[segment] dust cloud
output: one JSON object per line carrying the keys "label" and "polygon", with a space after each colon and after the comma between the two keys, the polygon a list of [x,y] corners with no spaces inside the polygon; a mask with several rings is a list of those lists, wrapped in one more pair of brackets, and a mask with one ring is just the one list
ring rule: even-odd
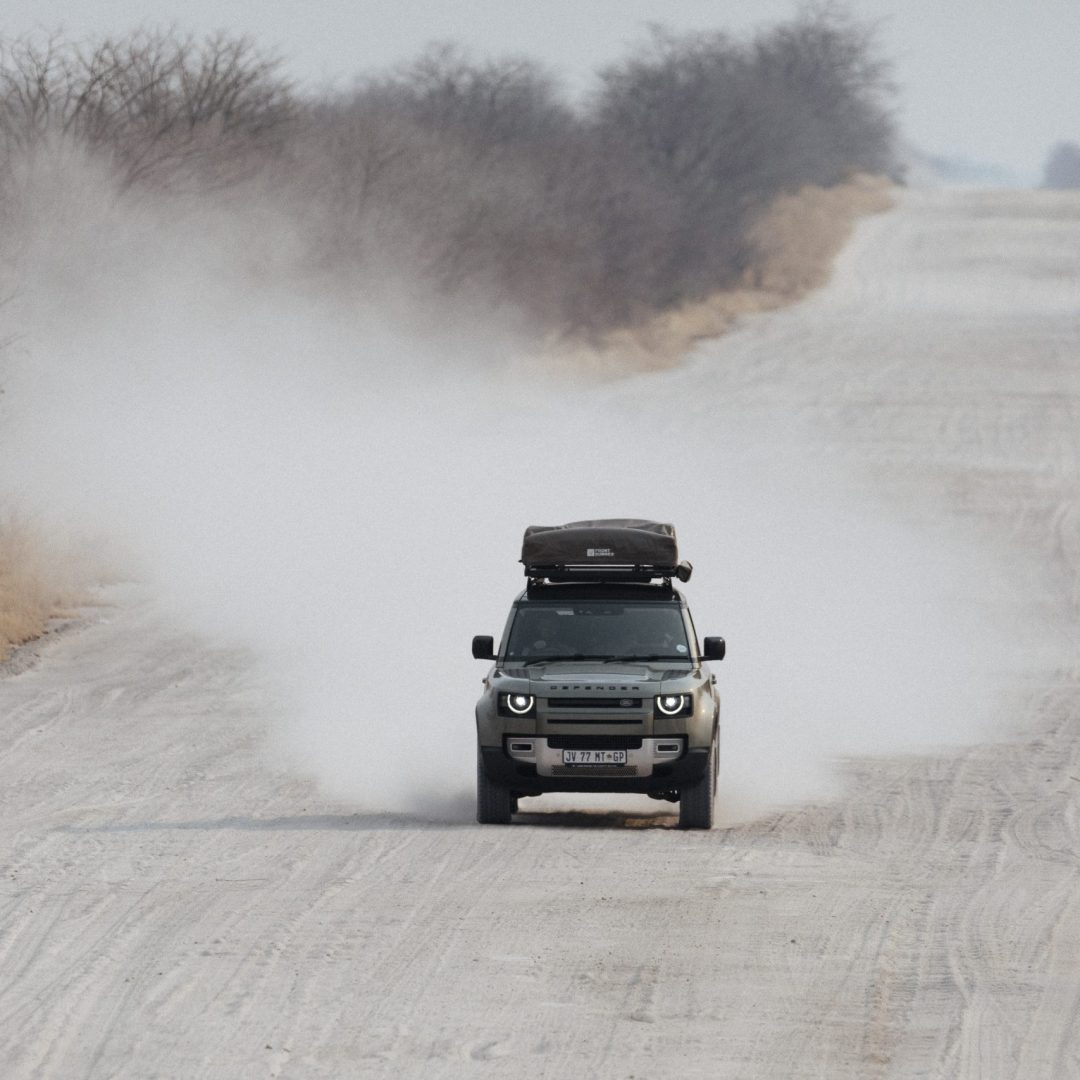
{"label": "dust cloud", "polygon": [[473,771],[473,708],[484,666],[468,656],[471,635],[500,632],[509,602],[523,584],[517,559],[523,526],[589,517],[644,516],[673,521],[697,573],[687,588],[700,634],[725,634],[730,658],[717,668],[724,695],[723,804],[729,819],[833,791],[837,757],[922,748],[983,737],[994,729],[1000,636],[1011,613],[1000,595],[985,597],[985,552],[974,555],[963,538],[927,534],[866,500],[847,462],[781,413],[765,427],[740,413],[705,375],[697,386],[659,373],[616,384],[542,376],[530,361],[535,344],[515,337],[498,319],[457,318],[410,286],[392,304],[376,303],[306,266],[287,218],[258,204],[164,208],[149,197],[121,200],[107,175],[83,161],[42,160],[24,185],[19,256],[7,269],[13,301],[3,315],[18,338],[2,356],[4,494],[58,528],[103,536],[171,610],[213,639],[247,644],[274,703],[272,753],[357,809],[466,818]]}

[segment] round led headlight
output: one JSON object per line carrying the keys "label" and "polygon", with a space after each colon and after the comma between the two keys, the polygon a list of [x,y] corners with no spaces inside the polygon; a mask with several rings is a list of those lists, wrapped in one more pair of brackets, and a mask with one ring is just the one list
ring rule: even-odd
{"label": "round led headlight", "polygon": [[506,697],[506,704],[508,709],[515,715],[524,715],[528,713],[532,710],[534,703],[534,695],[515,693],[509,693]]}
{"label": "round led headlight", "polygon": [[661,695],[656,697],[656,706],[659,712],[667,716],[675,716],[684,710],[686,703],[686,695],[682,694],[673,694],[671,695]]}

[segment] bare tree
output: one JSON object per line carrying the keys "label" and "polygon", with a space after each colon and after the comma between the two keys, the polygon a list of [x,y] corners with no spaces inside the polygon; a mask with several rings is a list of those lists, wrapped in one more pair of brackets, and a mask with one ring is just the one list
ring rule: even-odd
{"label": "bare tree", "polygon": [[760,96],[751,90],[753,73],[744,51],[723,34],[692,38],[676,37],[656,28],[644,52],[601,73],[602,87],[596,105],[597,136],[603,146],[624,148],[638,159],[638,167],[659,191],[668,192],[679,209],[664,262],[664,279],[670,283],[668,298],[673,303],[715,287],[738,276],[746,258],[741,233],[747,203],[770,197],[761,177],[761,163],[768,160],[767,134],[763,139]]}
{"label": "bare tree", "polygon": [[224,183],[251,171],[253,155],[275,146],[295,111],[290,86],[279,76],[277,60],[261,54],[249,39],[219,34],[200,40],[171,33],[142,32],[120,39],[108,38],[92,47],[66,43],[54,37],[0,43],[0,135],[8,151],[28,148],[48,137],[75,138],[95,152],[110,155],[127,185],[146,183],[169,187],[181,176],[195,174]]}
{"label": "bare tree", "polygon": [[572,111],[559,100],[553,78],[535,61],[518,57],[475,62],[457,45],[443,43],[430,46],[417,60],[403,68],[395,79],[383,83],[383,91],[396,91],[401,103],[422,126],[458,137],[479,157],[491,156],[507,148],[523,148],[564,130],[574,122]]}
{"label": "bare tree", "polygon": [[856,170],[889,174],[896,166],[893,150],[895,131],[888,105],[894,89],[890,80],[890,65],[877,54],[874,25],[854,21],[844,8],[834,3],[808,5],[796,19],[779,25],[759,37],[754,46],[755,63],[763,82],[777,89],[795,139],[788,147],[792,176],[785,184],[812,182],[828,186],[842,180]]}
{"label": "bare tree", "polygon": [[807,183],[832,184],[859,170],[880,171],[890,163],[893,130],[884,103],[889,92],[886,66],[875,58],[872,32],[848,20],[841,9],[828,6],[806,9],[796,20],[778,27],[746,46],[722,34],[677,36],[655,27],[644,50],[603,72],[594,111],[600,139],[605,145],[628,147],[656,185],[672,193],[680,210],[664,269],[672,300],[694,297],[740,277],[753,255],[745,237],[750,223],[776,195]]}

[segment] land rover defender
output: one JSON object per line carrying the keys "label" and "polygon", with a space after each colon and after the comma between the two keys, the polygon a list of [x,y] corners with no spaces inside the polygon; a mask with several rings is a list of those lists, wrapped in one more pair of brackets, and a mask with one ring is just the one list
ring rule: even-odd
{"label": "land rover defender", "polygon": [[514,602],[497,650],[492,636],[473,637],[473,658],[492,660],[477,707],[477,820],[483,824],[509,824],[521,797],[553,792],[636,792],[678,803],[681,828],[711,829],[717,776],[720,698],[706,661],[723,659],[726,646],[722,637],[698,638],[685,600],[671,581],[689,581],[692,565],[679,561],[674,528],[669,524],[637,519],[608,519],[526,529],[521,553],[528,585]]}

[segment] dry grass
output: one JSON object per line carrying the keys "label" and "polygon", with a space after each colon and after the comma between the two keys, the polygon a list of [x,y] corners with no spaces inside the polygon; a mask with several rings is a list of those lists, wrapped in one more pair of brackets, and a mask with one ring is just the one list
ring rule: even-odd
{"label": "dry grass", "polygon": [[31,525],[11,512],[0,514],[0,661],[6,659],[12,647],[41,636],[52,619],[63,616],[68,608],[83,601],[73,560],[49,548]]}
{"label": "dry grass", "polygon": [[752,288],[787,298],[796,298],[828,281],[834,259],[846,243],[858,218],[866,214],[883,212],[893,205],[890,184],[883,178],[857,176],[844,185],[826,189],[808,186],[795,195],[780,196],[751,231],[750,238],[760,259],[760,269],[753,275]]}
{"label": "dry grass", "polygon": [[611,332],[598,344],[562,343],[551,351],[553,364],[613,377],[634,371],[659,370],[676,366],[696,342],[723,334],[740,316],[773,309],[793,302],[827,282],[835,258],[849,238],[857,219],[867,214],[883,212],[893,205],[890,182],[880,177],[857,176],[847,183],[826,189],[814,186],[803,187],[797,194],[780,196],[752,229],[750,239],[757,254],[756,265],[741,288],[719,292],[705,300],[661,314],[642,326]]}

